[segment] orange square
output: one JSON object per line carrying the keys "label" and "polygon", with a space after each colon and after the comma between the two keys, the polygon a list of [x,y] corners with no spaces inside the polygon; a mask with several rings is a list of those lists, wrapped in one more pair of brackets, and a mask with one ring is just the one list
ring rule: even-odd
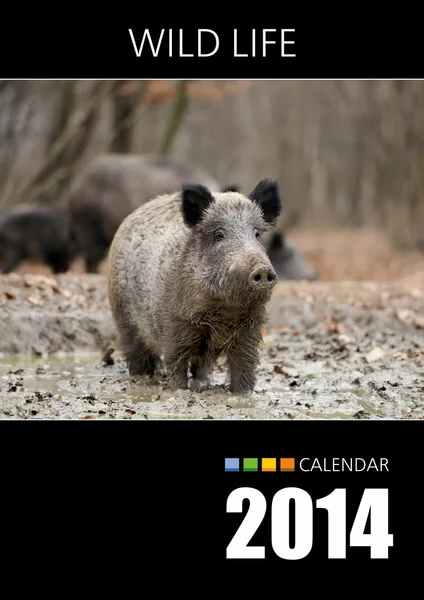
{"label": "orange square", "polygon": [[291,472],[295,470],[295,459],[293,458],[281,458],[280,461],[280,471],[287,472]]}

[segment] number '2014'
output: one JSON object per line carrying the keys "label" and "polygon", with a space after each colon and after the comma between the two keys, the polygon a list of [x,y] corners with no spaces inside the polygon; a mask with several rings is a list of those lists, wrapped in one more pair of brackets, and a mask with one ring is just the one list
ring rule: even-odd
{"label": "number '2014'", "polygon": [[[271,512],[271,541],[272,547],[277,556],[286,560],[300,560],[309,554],[313,545],[313,502],[311,496],[304,490],[294,487],[287,487],[278,491],[272,499]],[[350,546],[369,546],[371,558],[388,559],[388,548],[393,546],[393,534],[389,534],[388,507],[388,489],[365,489],[351,529],[349,538]],[[250,487],[241,487],[232,491],[227,498],[226,513],[241,513],[243,509],[243,501],[248,498],[250,505],[247,514],[227,547],[226,554],[227,559],[265,559],[265,546],[247,546],[264,519],[267,507],[266,497],[258,490]],[[328,514],[328,559],[346,559],[346,489],[337,488],[327,496],[316,500],[316,507],[327,510]],[[291,499],[295,504],[295,545],[291,549],[289,541],[289,504]],[[365,527],[370,514],[370,533],[365,533]]]}

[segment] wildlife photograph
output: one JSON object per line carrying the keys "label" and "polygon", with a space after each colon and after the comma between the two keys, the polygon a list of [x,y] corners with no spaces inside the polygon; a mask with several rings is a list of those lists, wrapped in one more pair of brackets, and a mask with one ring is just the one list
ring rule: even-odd
{"label": "wildlife photograph", "polygon": [[424,80],[0,80],[0,419],[182,419],[351,420],[424,419]]}

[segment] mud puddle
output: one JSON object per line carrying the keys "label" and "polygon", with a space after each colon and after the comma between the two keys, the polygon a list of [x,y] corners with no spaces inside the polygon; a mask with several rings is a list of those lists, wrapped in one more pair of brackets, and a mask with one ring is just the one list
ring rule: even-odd
{"label": "mud puddle", "polygon": [[130,377],[119,352],[113,354],[111,364],[105,364],[99,352],[67,353],[44,356],[5,355],[0,358],[0,419],[275,419],[371,419],[424,418],[424,371],[421,353],[402,359],[402,346],[412,342],[394,334],[372,349],[372,340],[345,339],[317,331],[295,336],[293,331],[283,330],[266,336],[256,386],[251,394],[235,395],[225,390],[225,372],[222,365],[215,368],[210,385],[200,387],[192,380],[189,389],[172,392],[167,389],[165,380]]}

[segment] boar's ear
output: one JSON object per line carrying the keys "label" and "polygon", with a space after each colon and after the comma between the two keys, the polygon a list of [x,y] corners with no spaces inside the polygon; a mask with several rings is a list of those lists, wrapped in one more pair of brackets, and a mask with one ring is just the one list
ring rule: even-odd
{"label": "boar's ear", "polygon": [[184,184],[182,187],[182,212],[185,224],[189,227],[194,227],[199,223],[202,218],[204,212],[211,203],[214,202],[214,198],[209,190],[201,184]]}
{"label": "boar's ear", "polygon": [[248,198],[259,205],[262,209],[264,216],[264,220],[269,223],[273,223],[279,216],[282,208],[280,196],[279,182],[274,179],[267,178],[261,180],[249,195]]}
{"label": "boar's ear", "polygon": [[224,186],[221,190],[221,193],[231,192],[235,192],[240,193],[241,189],[239,186],[235,185],[229,185],[225,187]]}

